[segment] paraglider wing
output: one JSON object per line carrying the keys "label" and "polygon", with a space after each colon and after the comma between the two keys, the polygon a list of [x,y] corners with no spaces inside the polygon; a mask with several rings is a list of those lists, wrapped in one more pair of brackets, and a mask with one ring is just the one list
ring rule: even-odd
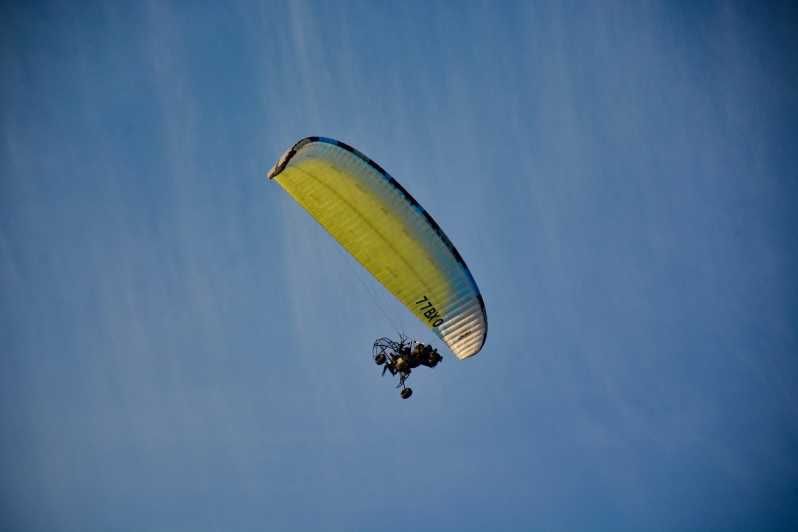
{"label": "paraglider wing", "polygon": [[355,149],[337,140],[321,137],[308,137],[301,140],[285,153],[267,175],[276,181],[391,293],[441,338],[458,358],[463,359],[477,354],[484,344],[487,333],[487,320],[484,302],[474,279],[459,253],[434,220],[403,187],[377,164]]}

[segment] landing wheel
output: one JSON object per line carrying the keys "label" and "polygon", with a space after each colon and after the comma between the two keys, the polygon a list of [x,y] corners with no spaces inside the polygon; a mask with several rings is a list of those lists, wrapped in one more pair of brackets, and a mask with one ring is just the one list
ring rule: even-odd
{"label": "landing wheel", "polygon": [[407,399],[411,396],[413,392],[411,388],[408,387],[401,390],[400,395],[403,399]]}

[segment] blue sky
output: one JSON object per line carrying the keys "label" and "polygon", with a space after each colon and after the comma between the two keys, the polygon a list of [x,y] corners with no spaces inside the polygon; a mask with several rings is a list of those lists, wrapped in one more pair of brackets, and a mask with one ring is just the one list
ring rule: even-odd
{"label": "blue sky", "polygon": [[[798,365],[795,125],[797,116],[796,13],[786,3],[751,6],[732,2],[552,3],[405,2],[164,3],[19,2],[2,6],[0,119],[0,528],[25,531],[406,530],[786,530],[798,527]],[[423,338],[431,337],[264,174],[286,148],[307,134],[335,137],[357,147],[393,174],[440,223],[468,263],[485,297],[491,330],[481,355],[413,376],[414,397],[404,402],[368,358],[372,340],[400,329]]]}

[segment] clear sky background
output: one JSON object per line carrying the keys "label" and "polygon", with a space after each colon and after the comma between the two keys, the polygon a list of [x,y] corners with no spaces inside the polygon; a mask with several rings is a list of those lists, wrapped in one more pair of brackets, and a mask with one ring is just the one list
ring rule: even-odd
{"label": "clear sky background", "polygon": [[[798,13],[786,3],[683,2],[643,3],[382,2],[256,3],[158,2],[4,2],[0,17],[0,529],[24,531],[494,530],[795,530],[798,526],[798,185],[796,135],[798,108]],[[476,358],[413,374],[414,397],[405,402],[369,358],[372,340],[400,329],[424,339],[432,338],[264,174],[287,147],[306,135],[332,136],[359,148],[397,178],[439,222],[467,261],[485,297],[490,326],[486,347]]]}

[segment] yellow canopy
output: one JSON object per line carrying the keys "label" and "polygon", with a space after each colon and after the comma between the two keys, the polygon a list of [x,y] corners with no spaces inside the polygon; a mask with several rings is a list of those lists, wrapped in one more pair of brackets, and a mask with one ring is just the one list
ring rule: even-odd
{"label": "yellow canopy", "polygon": [[401,185],[377,164],[355,149],[337,140],[320,137],[307,137],[298,142],[284,154],[268,174],[269,179],[275,180],[359,262],[421,321],[434,331],[460,360],[475,355],[483,347],[487,334],[487,320],[484,302],[472,275],[457,250],[432,218]]}

